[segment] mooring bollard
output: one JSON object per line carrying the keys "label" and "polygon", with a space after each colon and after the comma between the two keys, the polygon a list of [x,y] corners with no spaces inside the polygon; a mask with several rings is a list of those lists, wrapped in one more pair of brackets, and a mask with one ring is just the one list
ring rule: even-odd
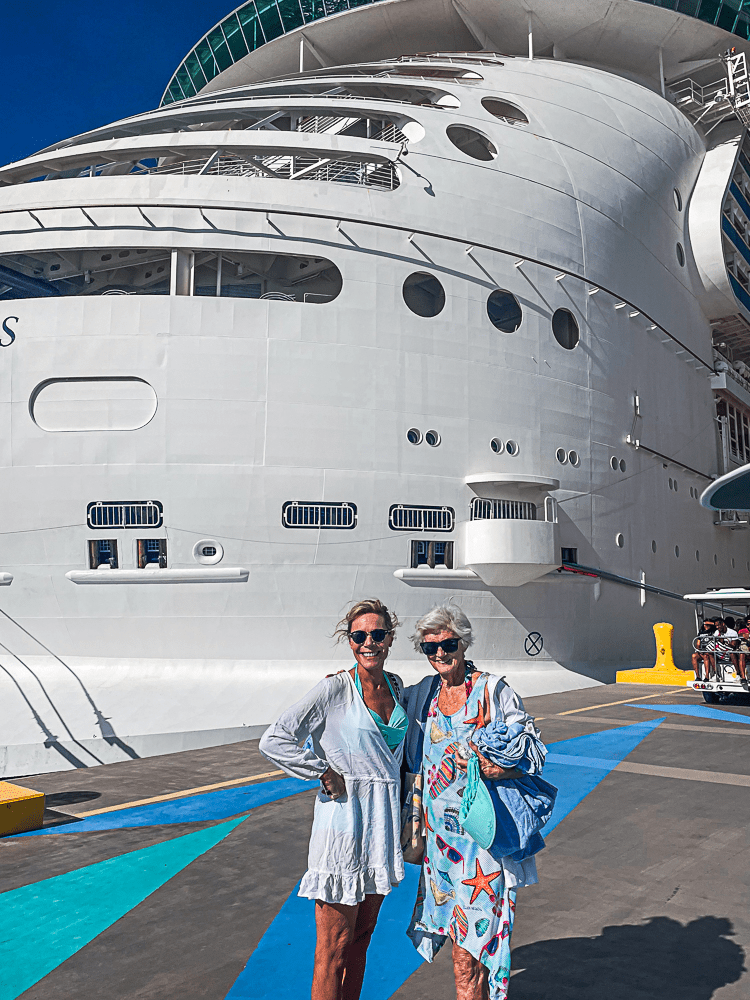
{"label": "mooring bollard", "polygon": [[653,667],[617,671],[616,678],[618,683],[657,684],[665,685],[682,684],[688,684],[694,679],[693,670],[680,670],[675,664],[673,656],[673,647],[672,642],[674,627],[671,623],[661,622],[653,625],[656,647],[656,661]]}
{"label": "mooring bollard", "polygon": [[653,669],[673,671],[677,669],[673,657],[673,649],[672,640],[674,629],[673,625],[669,623],[663,622],[654,624],[653,628],[656,644],[656,661]]}

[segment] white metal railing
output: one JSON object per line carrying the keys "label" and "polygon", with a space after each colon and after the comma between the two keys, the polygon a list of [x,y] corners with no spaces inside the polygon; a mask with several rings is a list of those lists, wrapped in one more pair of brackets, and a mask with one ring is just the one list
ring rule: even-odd
{"label": "white metal railing", "polygon": [[471,520],[490,519],[514,519],[537,520],[537,508],[534,503],[522,501],[494,500],[476,497],[472,499],[470,512]]}
{"label": "white metal railing", "polygon": [[105,528],[161,527],[163,520],[163,505],[157,501],[131,502],[111,502],[102,501],[89,503],[87,510],[87,522],[89,527],[94,529]]}
{"label": "white metal railing", "polygon": [[389,515],[389,526],[392,530],[411,531],[432,531],[449,532],[453,530],[455,523],[455,512],[453,508],[445,506],[431,506],[398,504],[390,506]]}
{"label": "white metal railing", "polygon": [[285,503],[282,508],[282,523],[284,527],[291,528],[351,529],[356,526],[357,508],[355,504],[346,502],[308,502],[290,501]]}

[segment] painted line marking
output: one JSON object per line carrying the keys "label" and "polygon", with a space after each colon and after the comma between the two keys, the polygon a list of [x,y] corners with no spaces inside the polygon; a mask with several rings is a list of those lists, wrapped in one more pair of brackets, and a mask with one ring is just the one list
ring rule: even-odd
{"label": "painted line marking", "polygon": [[[715,733],[737,735],[750,735],[750,730],[741,726],[733,728],[711,725],[689,725],[674,723],[662,722],[659,728],[680,731],[706,733]],[[588,716],[586,722],[604,725],[609,727],[621,725],[631,720],[608,717],[598,717]],[[574,723],[578,720],[562,719],[560,721]],[[707,722],[715,721],[707,718]],[[545,717],[550,720],[555,717]],[[664,705],[658,708],[663,709]]]}
{"label": "painted line marking", "polygon": [[660,691],[656,693],[633,698],[628,698],[618,701],[607,703],[597,704],[559,713],[549,717],[536,717],[537,721],[551,718],[562,717],[573,714],[595,710],[601,708],[614,706],[624,704],[628,704],[635,701],[647,700],[658,697],[663,697],[678,694],[693,693],[691,689],[675,689],[667,691]]}
{"label": "painted line marking", "polygon": [[186,797],[196,794],[221,788],[229,787],[278,776],[284,774],[283,769],[274,771],[193,788],[186,790],[132,801],[99,809],[76,813],[66,813],[66,815],[77,818],[83,818],[112,812],[143,805]]}
{"label": "painted line marking", "polygon": [[655,776],[694,781],[708,782],[738,786],[750,787],[750,775],[706,771],[645,764],[623,761],[618,764],[614,771],[623,771],[636,774]]}

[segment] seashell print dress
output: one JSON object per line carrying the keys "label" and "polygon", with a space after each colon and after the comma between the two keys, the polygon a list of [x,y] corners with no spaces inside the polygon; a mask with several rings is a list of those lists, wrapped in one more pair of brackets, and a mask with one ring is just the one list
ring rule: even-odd
{"label": "seashell print dress", "polygon": [[425,785],[423,797],[427,834],[426,849],[415,908],[407,933],[422,956],[430,963],[449,936],[489,969],[490,1000],[506,1000],[510,973],[510,940],[514,922],[516,890],[507,885],[505,868],[465,833],[458,820],[462,794],[466,785],[466,774],[455,766],[453,754],[458,745],[465,747],[474,730],[489,676],[483,673],[471,690],[465,706],[451,716],[445,716],[437,706],[437,693],[432,701],[426,721],[423,756]]}

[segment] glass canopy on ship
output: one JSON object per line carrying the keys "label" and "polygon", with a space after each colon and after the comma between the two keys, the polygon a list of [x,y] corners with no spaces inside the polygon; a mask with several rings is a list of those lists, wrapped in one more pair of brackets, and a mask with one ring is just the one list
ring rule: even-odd
{"label": "glass canopy on ship", "polygon": [[[188,55],[173,76],[161,101],[162,106],[194,96],[219,74],[267,42],[312,22],[357,8],[381,2],[383,0],[249,0],[208,32]],[[733,33],[744,39],[750,39],[750,0],[636,0],[694,17]]]}

